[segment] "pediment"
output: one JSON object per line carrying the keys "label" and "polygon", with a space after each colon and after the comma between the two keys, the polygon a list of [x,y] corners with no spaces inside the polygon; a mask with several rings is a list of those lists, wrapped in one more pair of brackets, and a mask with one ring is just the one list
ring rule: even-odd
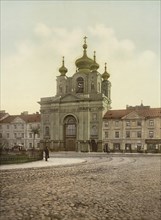
{"label": "pediment", "polygon": [[18,117],[17,117],[11,122],[14,123],[24,123],[25,122],[22,118]]}
{"label": "pediment", "polygon": [[123,117],[121,118],[123,119],[127,119],[131,120],[132,119],[141,119],[145,117],[139,115],[136,111],[134,111],[129,113]]}
{"label": "pediment", "polygon": [[80,100],[80,98],[72,94],[68,94],[64,95],[64,96],[60,98],[61,102],[72,102]]}

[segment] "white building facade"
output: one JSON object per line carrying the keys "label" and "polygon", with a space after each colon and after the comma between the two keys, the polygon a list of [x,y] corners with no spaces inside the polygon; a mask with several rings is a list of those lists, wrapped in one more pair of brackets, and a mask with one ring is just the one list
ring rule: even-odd
{"label": "white building facade", "polygon": [[110,150],[114,152],[161,152],[161,108],[150,108],[149,106],[145,106],[141,105],[142,106],[130,107],[125,108],[127,109],[117,110],[109,110],[105,115],[103,119],[103,135],[104,133],[103,142],[106,151]]}
{"label": "white building facade", "polygon": [[39,132],[41,120],[41,116],[39,113],[33,114],[29,114],[25,112],[20,115],[9,115],[0,121],[0,143],[3,147],[11,149],[14,147],[18,146],[26,149],[39,148],[40,146],[40,136]]}

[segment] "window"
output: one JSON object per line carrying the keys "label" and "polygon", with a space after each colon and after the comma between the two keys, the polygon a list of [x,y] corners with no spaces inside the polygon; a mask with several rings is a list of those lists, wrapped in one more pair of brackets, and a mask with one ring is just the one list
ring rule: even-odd
{"label": "window", "polygon": [[104,127],[108,127],[109,125],[108,121],[107,123],[106,121],[104,124]]}
{"label": "window", "polygon": [[108,131],[105,131],[105,138],[108,138]]}
{"label": "window", "polygon": [[21,133],[21,137],[24,138],[24,133]]}
{"label": "window", "polygon": [[14,137],[17,138],[17,133],[14,133]]}
{"label": "window", "polygon": [[45,136],[49,136],[49,127],[47,125],[45,128]]}
{"label": "window", "polygon": [[29,143],[29,148],[32,148],[32,143]]}
{"label": "window", "polygon": [[115,134],[115,138],[119,138],[119,131],[116,131]]}
{"label": "window", "polygon": [[0,133],[0,138],[2,138],[2,133]]}
{"label": "window", "polygon": [[14,125],[14,129],[17,129],[17,125]]}
{"label": "window", "polygon": [[76,128],[75,124],[68,124],[66,128],[66,134],[67,136],[71,136],[76,135]]}
{"label": "window", "polygon": [[7,125],[7,129],[9,129],[9,125]]}
{"label": "window", "polygon": [[7,133],[7,138],[9,138],[9,133]]}
{"label": "window", "polygon": [[78,77],[77,80],[77,85],[76,92],[79,93],[83,93],[84,91],[84,81],[82,77]]}
{"label": "window", "polygon": [[130,121],[126,121],[126,126],[130,126]]}
{"label": "window", "polygon": [[37,137],[38,138],[40,138],[40,134],[38,132]]}
{"label": "window", "polygon": [[137,126],[141,126],[142,124],[141,120],[138,120],[137,122]]}
{"label": "window", "polygon": [[137,131],[137,138],[141,138],[141,131]]}
{"label": "window", "polygon": [[154,137],[154,131],[149,131],[149,137],[152,138]]}
{"label": "window", "polygon": [[32,133],[29,133],[29,138],[32,138]]}
{"label": "window", "polygon": [[21,128],[24,129],[24,124],[21,124]]}
{"label": "window", "polygon": [[101,90],[101,87],[99,82],[98,84],[98,92],[102,91]]}
{"label": "window", "polygon": [[154,120],[149,120],[149,126],[154,126]]}
{"label": "window", "polygon": [[0,125],[0,129],[2,129],[2,125]]}
{"label": "window", "polygon": [[32,129],[32,124],[29,124],[29,128]]}
{"label": "window", "polygon": [[126,131],[126,138],[130,138],[130,131]]}
{"label": "window", "polygon": [[115,126],[118,127],[119,125],[119,121],[115,121]]}

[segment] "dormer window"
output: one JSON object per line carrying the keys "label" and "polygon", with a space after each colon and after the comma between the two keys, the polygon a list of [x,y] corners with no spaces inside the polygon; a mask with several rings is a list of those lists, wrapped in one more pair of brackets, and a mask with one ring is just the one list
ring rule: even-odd
{"label": "dormer window", "polygon": [[84,81],[82,77],[78,77],[80,78],[77,78],[77,83],[76,92],[79,93],[83,93],[84,91]]}

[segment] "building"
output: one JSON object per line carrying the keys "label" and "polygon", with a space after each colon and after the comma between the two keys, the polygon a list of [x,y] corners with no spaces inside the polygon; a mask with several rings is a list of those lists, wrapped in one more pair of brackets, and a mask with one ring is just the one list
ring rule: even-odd
{"label": "building", "polygon": [[23,147],[27,149],[40,147],[40,138],[39,131],[41,120],[41,116],[39,113],[33,114],[28,114],[28,112],[24,112],[20,114],[22,115],[10,115],[8,114],[7,116],[0,120],[0,145],[6,148],[10,148],[10,149],[16,146],[18,146]]}
{"label": "building", "polygon": [[8,116],[10,115],[4,111],[6,110],[0,110],[0,121],[7,117]]}
{"label": "building", "polygon": [[41,138],[43,145],[47,142],[51,149],[55,150],[78,151],[102,151],[103,147],[102,142],[103,135],[102,131],[103,115],[110,109],[111,99],[111,84],[109,80],[110,76],[106,69],[106,63],[104,73],[102,74],[98,72],[99,65],[96,61],[96,56],[95,51],[93,59],[89,58],[87,55],[87,47],[86,38],[85,36],[83,47],[83,56],[75,61],[76,68],[76,72],[70,77],[67,76],[67,69],[64,63],[64,57],[62,62],[62,66],[59,70],[59,74],[57,77],[57,90],[56,95],[52,97],[42,98],[39,103],[40,104],[41,118]]}
{"label": "building", "polygon": [[126,109],[118,110],[111,110],[107,111],[103,118],[103,131],[104,135],[103,139],[103,143],[106,149],[106,150],[110,150],[116,152],[120,151],[123,152],[161,152],[161,108],[150,108],[150,106],[144,106],[142,105],[133,107],[127,105]]}

